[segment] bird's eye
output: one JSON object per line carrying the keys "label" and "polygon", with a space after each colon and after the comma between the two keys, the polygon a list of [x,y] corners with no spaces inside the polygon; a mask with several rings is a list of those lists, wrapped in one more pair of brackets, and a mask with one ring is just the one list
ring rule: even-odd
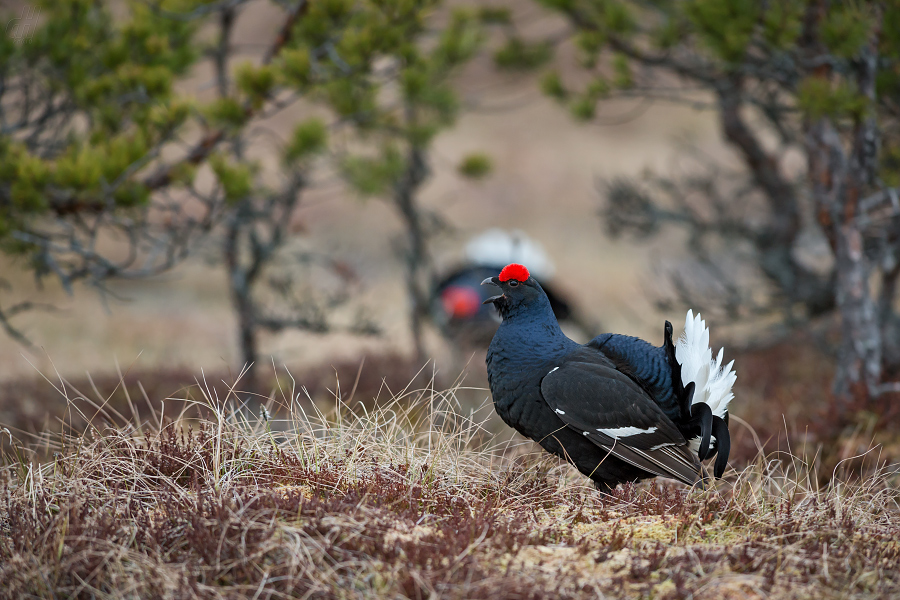
{"label": "bird's eye", "polygon": [[509,281],[508,284],[510,287],[514,287],[518,286],[519,282],[517,280],[513,279]]}

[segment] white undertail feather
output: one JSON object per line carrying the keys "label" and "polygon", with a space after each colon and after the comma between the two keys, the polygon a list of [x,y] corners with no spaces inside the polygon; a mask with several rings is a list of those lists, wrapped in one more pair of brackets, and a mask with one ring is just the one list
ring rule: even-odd
{"label": "white undertail feather", "polygon": [[715,360],[712,359],[712,352],[709,346],[709,331],[699,313],[695,317],[691,309],[687,311],[684,331],[676,343],[675,350],[676,359],[681,366],[682,382],[684,386],[693,381],[696,387],[692,403],[706,402],[715,416],[724,417],[729,403],[733,398],[732,388],[736,380],[736,374],[732,369],[734,360],[723,367],[724,347],[720,350]]}

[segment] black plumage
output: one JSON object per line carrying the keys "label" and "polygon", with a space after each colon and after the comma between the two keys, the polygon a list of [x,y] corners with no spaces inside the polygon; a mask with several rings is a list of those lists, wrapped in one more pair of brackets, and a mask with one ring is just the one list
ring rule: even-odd
{"label": "black plumage", "polygon": [[[497,412],[505,422],[552,453],[569,461],[602,489],[610,489],[619,483],[659,476],[673,478],[688,484],[695,484],[701,480],[700,463],[675,421],[667,415],[666,409],[679,419],[683,415],[674,407],[690,407],[690,399],[682,397],[691,390],[678,389],[672,382],[672,370],[664,350],[661,363],[644,369],[641,361],[614,360],[601,351],[604,341],[598,338],[585,345],[577,344],[561,331],[543,288],[519,265],[509,265],[497,276],[485,281],[499,286],[503,293],[486,300],[498,307],[503,320],[489,347],[487,361],[490,386]],[[658,353],[650,352],[647,360],[653,364]],[[664,365],[669,366],[667,387]]]}
{"label": "black plumage", "polygon": [[[480,285],[484,279],[499,272],[503,265],[494,266],[479,264],[465,263],[447,271],[438,281],[432,290],[431,309],[434,319],[446,337],[463,346],[483,348],[489,344],[498,326],[497,310],[492,306],[482,305],[483,301],[490,295],[489,290]],[[544,282],[540,283],[547,294],[552,309],[558,321],[572,320],[575,327],[581,327],[581,322],[577,320],[571,304],[562,292]]]}
{"label": "black plumage", "polygon": [[721,477],[726,468],[730,449],[730,435],[728,429],[728,413],[723,418],[713,414],[707,404],[701,403],[692,403],[693,388],[687,389],[682,385],[681,368],[676,359],[673,338],[673,329],[670,322],[665,321],[664,342],[659,348],[639,338],[609,333],[598,336],[589,342],[588,346],[595,348],[614,362],[619,370],[623,371],[645,388],[660,408],[677,426],[687,440],[699,438],[698,458],[702,461],[715,452],[717,456],[714,468],[715,477]]}

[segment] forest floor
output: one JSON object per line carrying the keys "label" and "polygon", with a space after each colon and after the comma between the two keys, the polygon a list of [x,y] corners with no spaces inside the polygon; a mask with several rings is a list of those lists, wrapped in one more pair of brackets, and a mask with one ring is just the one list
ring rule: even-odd
{"label": "forest floor", "polygon": [[[80,410],[84,427],[4,434],[0,472],[0,598],[547,598],[867,598],[900,596],[900,514],[897,472],[885,462],[882,445],[866,455],[828,463],[819,444],[815,451],[766,449],[755,434],[756,455],[737,447],[732,469],[714,486],[696,490],[660,479],[621,487],[610,495],[599,493],[580,475],[521,439],[495,436],[487,419],[493,407],[465,410],[457,398],[468,391],[458,387],[439,393],[431,384],[385,394],[378,403],[352,403],[353,392],[314,404],[288,378],[268,406],[276,416],[243,417],[231,409],[237,397],[226,387],[200,384],[182,416],[172,414],[173,401],[166,400],[166,416],[129,394],[121,411],[102,402],[70,403],[72,423]],[[739,418],[731,429],[749,430]]]}

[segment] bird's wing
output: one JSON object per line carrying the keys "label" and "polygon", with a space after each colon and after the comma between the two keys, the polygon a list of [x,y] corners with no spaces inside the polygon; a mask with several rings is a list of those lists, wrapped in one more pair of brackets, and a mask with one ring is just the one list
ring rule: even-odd
{"label": "bird's wing", "polygon": [[541,392],[544,399],[564,423],[616,457],[632,465],[659,476],[674,478],[688,484],[695,484],[700,478],[700,464],[677,428],[640,386],[615,368],[613,364],[603,357],[581,356],[568,360],[545,376],[541,383]]}
{"label": "bird's wing", "polygon": [[[618,370],[626,375],[647,392],[672,420],[678,420],[682,417],[681,396],[684,389],[680,387],[680,379],[676,381],[667,347],[657,347],[639,338],[617,334],[604,334],[591,340],[586,346],[595,349],[612,362]],[[674,345],[672,351],[674,360]]]}

